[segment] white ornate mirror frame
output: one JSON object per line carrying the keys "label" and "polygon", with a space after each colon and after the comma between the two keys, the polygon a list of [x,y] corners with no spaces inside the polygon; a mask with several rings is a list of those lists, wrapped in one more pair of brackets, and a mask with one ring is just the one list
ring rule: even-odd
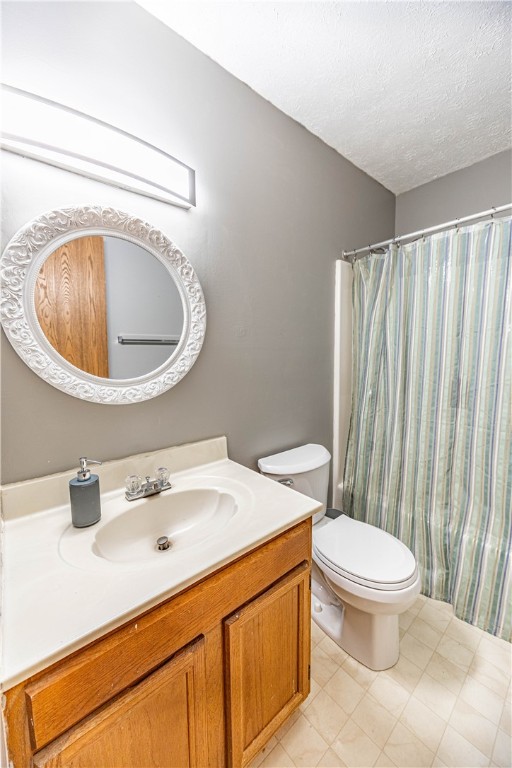
{"label": "white ornate mirror frame", "polygon": [[[177,384],[192,367],[201,349],[206,329],[206,311],[203,293],[193,268],[182,252],[162,232],[143,220],[115,209],[96,206],[81,206],[51,211],[35,218],[20,229],[9,242],[0,260],[0,275],[2,283],[0,309],[0,320],[8,339],[21,359],[42,379],[66,393],[81,399],[104,404],[130,404],[156,397]],[[42,330],[36,315],[34,296],[36,281],[42,264],[53,251],[69,241],[85,235],[114,236],[139,245],[155,257],[165,266],[176,285],[182,301],[184,319],[181,337],[172,355],[158,368],[140,377],[128,379],[103,379],[80,370],[66,360],[52,347]]]}

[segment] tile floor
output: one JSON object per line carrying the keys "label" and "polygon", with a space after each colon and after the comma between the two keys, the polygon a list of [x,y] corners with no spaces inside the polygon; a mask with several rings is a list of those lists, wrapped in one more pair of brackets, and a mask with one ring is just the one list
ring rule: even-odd
{"label": "tile floor", "polygon": [[349,657],[313,623],[312,628],[312,675],[310,695],[251,764],[251,768],[331,767],[384,766],[403,768],[432,766],[471,768],[478,766],[512,767],[511,746],[511,645],[453,617],[451,606],[420,596],[411,609],[400,617],[401,635],[401,656],[396,666],[384,672],[373,672]]}

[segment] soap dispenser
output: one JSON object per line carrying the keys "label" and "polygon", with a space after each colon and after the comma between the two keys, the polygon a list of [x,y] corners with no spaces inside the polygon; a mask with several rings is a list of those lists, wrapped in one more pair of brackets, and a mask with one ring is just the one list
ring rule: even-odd
{"label": "soap dispenser", "polygon": [[82,528],[90,526],[98,522],[101,518],[100,491],[99,479],[98,475],[92,474],[86,463],[100,464],[103,462],[88,459],[84,457],[79,458],[80,468],[77,473],[77,477],[69,481],[69,485],[72,523],[75,527]]}

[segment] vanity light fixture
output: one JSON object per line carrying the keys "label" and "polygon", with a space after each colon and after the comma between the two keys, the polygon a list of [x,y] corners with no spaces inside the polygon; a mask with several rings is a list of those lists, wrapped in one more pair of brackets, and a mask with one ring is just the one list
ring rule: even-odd
{"label": "vanity light fixture", "polygon": [[156,146],[104,121],[59,103],[6,84],[1,84],[2,112],[0,147],[4,150],[43,162],[56,167],[164,202],[186,208],[196,205],[195,188],[195,170]]}

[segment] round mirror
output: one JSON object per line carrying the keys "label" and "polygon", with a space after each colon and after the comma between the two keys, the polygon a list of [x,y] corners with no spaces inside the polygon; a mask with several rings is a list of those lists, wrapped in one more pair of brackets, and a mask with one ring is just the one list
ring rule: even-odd
{"label": "round mirror", "polygon": [[180,250],[161,232],[146,222],[111,208],[83,207],[49,212],[28,223],[10,241],[1,259],[2,293],[0,318],[8,338],[19,355],[43,379],[73,396],[101,403],[131,403],[157,396],[176,384],[188,371],[199,354],[205,333],[206,315],[203,294],[192,267]]}

